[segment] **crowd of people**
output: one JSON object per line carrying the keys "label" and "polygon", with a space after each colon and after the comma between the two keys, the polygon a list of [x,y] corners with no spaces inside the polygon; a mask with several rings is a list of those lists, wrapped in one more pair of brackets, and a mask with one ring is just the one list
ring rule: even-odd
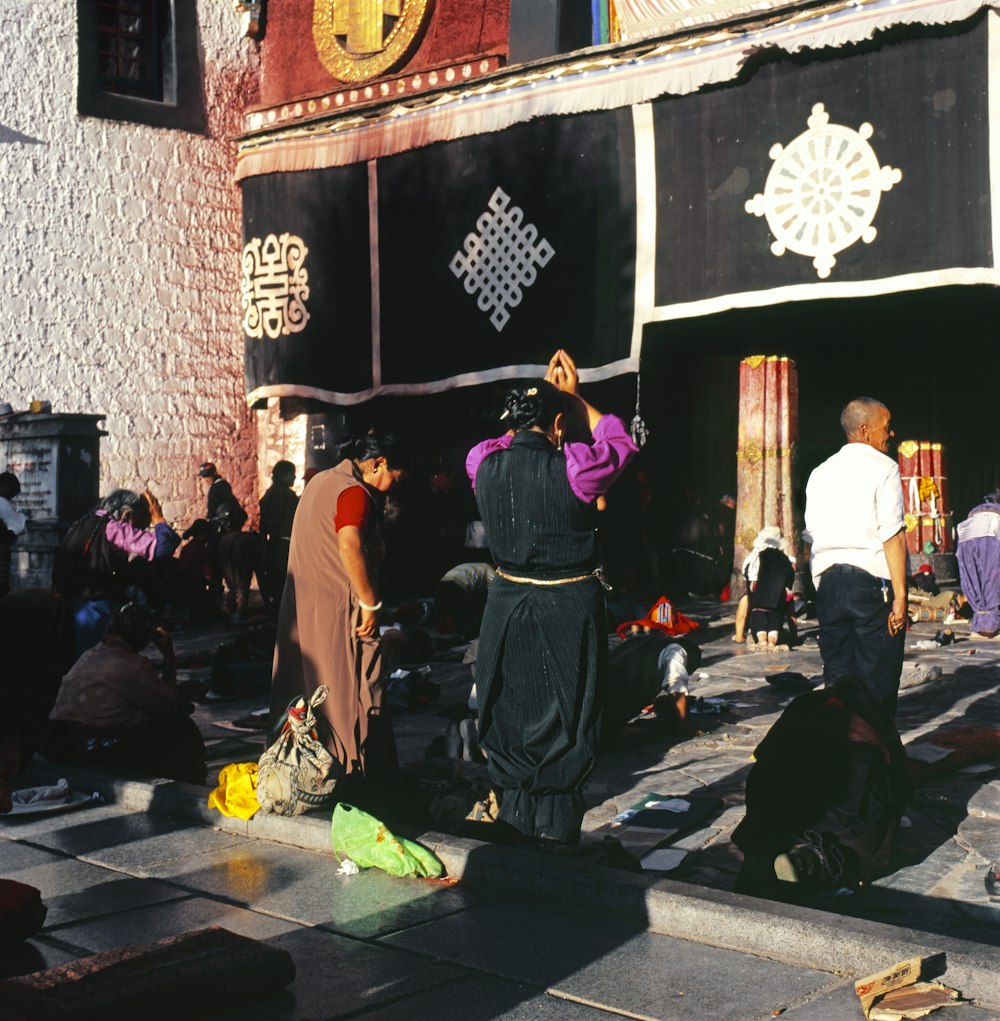
{"label": "crowd of people", "polygon": [[[205,753],[188,704],[179,696],[169,627],[250,618],[253,579],[257,578],[261,613],[275,625],[269,724],[277,728],[297,699],[309,700],[322,689],[320,738],[344,783],[390,789],[399,770],[384,684],[406,638],[382,633],[391,597],[385,561],[394,530],[413,526],[394,515],[400,490],[413,483],[412,450],[389,432],[341,437],[330,468],[314,473],[297,496],[295,465],[279,460],[259,504],[259,531],[212,461],[197,469],[206,512],[178,535],[152,491],[114,490],[69,528],[56,557],[51,590],[5,590],[5,553],[26,524],[13,505],[20,486],[10,472],[0,474],[0,637],[24,655],[0,660],[0,810],[9,807],[9,787],[39,745],[49,759],[205,782]],[[558,349],[544,377],[511,387],[497,415],[498,434],[476,443],[464,459],[470,502],[440,459],[426,475],[427,566],[416,584],[433,593],[431,600],[400,599],[400,584],[392,592],[399,615],[474,641],[474,733],[492,784],[492,819],[522,841],[570,845],[579,840],[587,779],[600,752],[600,737],[649,705],[671,727],[684,719],[688,679],[701,658],[698,642],[654,621],[634,624],[609,655],[609,634],[619,623],[606,595],[605,561],[619,586],[671,580],[672,592],[719,597],[730,584],[735,533],[734,500],[689,501],[666,547],[651,548],[635,578],[615,561],[614,550],[627,548],[634,567],[649,479],[634,469],[638,449],[621,419],[598,410],[581,395],[575,361]],[[843,447],[811,473],[806,488],[805,531],[812,590],[789,537],[765,525],[743,564],[734,640],[766,651],[795,642],[797,618],[814,601],[825,686],[795,699],[758,749],[747,787],[747,816],[733,837],[746,859],[740,887],[754,892],[793,882],[822,887],[865,881],[887,865],[908,790],[895,717],[906,627],[915,614],[948,610],[973,614],[973,629],[988,638],[1000,633],[1000,494],[991,493],[958,529],[962,591],[930,592],[926,572],[908,581],[900,471],[888,452],[892,433],[890,411],[878,401],[858,397],[842,410]],[[601,517],[623,479],[631,479],[639,523],[626,543]],[[142,654],[151,643],[160,653],[159,666]]]}

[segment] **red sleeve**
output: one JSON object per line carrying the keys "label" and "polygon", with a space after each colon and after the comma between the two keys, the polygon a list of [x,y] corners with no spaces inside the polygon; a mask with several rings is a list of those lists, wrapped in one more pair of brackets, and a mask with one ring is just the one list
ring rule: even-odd
{"label": "red sleeve", "polygon": [[362,486],[351,486],[341,493],[338,499],[334,523],[337,533],[345,526],[355,526],[364,531],[369,522],[372,511],[372,499]]}

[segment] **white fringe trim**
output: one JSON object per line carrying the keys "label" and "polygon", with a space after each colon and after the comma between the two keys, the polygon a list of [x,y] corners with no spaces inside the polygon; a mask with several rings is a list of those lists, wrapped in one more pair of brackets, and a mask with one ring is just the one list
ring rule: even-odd
{"label": "white fringe trim", "polygon": [[734,80],[751,54],[770,47],[788,52],[841,46],[870,39],[877,31],[901,24],[947,24],[965,20],[984,7],[1000,8],[1000,0],[870,0],[866,3],[843,0],[789,17],[781,24],[762,31],[734,35],[723,29],[658,44],[641,56],[593,55],[551,68],[521,70],[460,92],[445,94],[418,108],[397,104],[374,117],[352,116],[242,141],[237,161],[236,180],[269,173],[331,168],[393,155],[437,142],[495,132],[543,116],[558,116],[626,107],[669,94],[684,96],[708,85]]}

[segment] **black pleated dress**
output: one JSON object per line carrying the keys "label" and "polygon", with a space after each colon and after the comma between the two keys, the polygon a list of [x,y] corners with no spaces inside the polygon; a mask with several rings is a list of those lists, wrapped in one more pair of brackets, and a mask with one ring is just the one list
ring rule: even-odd
{"label": "black pleated dress", "polygon": [[[585,806],[581,790],[595,763],[607,673],[607,633],[603,587],[592,574],[596,564],[595,533],[597,512],[593,504],[578,498],[569,486],[565,456],[537,432],[518,432],[508,447],[486,456],[475,475],[477,502],[495,560],[504,574],[537,580],[535,584],[496,578],[489,591],[480,636],[476,675],[480,711],[479,738],[501,806],[500,818],[525,835],[569,843],[577,842]],[[545,584],[583,576],[583,580]]]}

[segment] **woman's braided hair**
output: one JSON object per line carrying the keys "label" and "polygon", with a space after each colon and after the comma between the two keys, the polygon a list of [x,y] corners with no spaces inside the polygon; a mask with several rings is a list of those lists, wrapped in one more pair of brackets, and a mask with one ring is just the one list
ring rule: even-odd
{"label": "woman's braided hair", "polygon": [[564,400],[562,392],[549,382],[542,380],[525,383],[509,391],[505,398],[503,411],[500,416],[505,425],[517,431],[528,429],[536,426],[547,430],[552,424],[557,414],[564,410]]}

